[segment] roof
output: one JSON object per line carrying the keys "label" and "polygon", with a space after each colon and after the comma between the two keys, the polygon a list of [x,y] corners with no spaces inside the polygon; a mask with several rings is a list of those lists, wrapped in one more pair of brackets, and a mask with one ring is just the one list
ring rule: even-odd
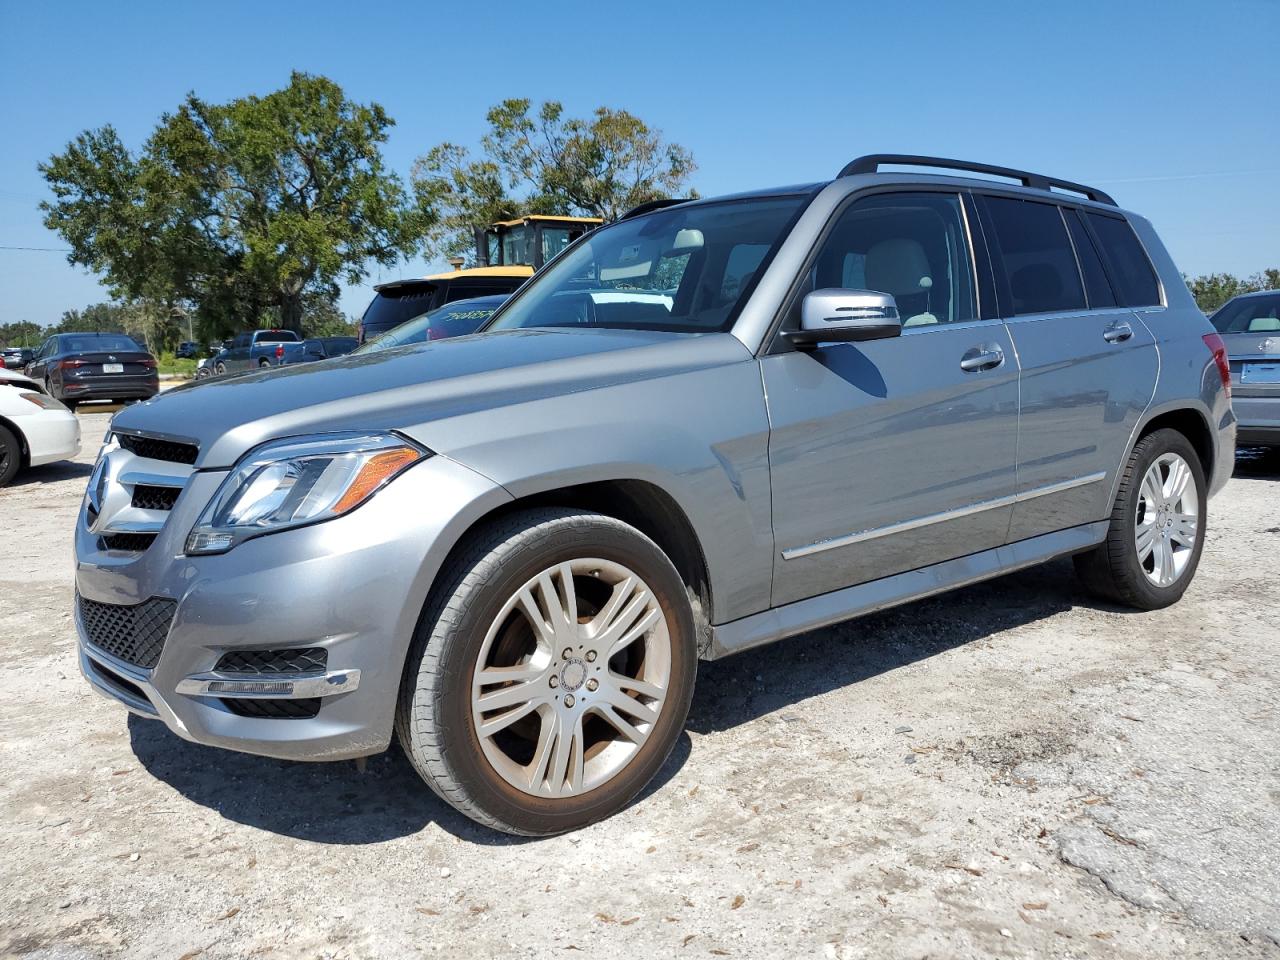
{"label": "roof", "polygon": [[551,215],[541,215],[533,214],[510,220],[495,222],[490,226],[499,227],[509,227],[518,226],[528,222],[543,222],[589,224],[602,224],[604,219],[596,217],[586,217]]}
{"label": "roof", "polygon": [[429,275],[423,279],[433,280],[457,279],[471,277],[492,277],[525,278],[532,276],[533,270],[531,266],[525,265],[510,265],[506,266],[474,267]]}

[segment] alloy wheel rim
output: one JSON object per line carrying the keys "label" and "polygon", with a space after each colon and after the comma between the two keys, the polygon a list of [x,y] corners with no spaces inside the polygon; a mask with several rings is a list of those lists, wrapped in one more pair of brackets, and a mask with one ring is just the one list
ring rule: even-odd
{"label": "alloy wheel rim", "polygon": [[1158,587],[1167,587],[1177,582],[1186,570],[1195,549],[1200,528],[1198,491],[1194,476],[1187,462],[1177,453],[1165,453],[1154,461],[1142,477],[1135,520],[1135,542],[1139,564],[1148,580]]}
{"label": "alloy wheel rim", "polygon": [[625,565],[597,558],[580,558],[551,566],[532,577],[509,598],[489,628],[478,655],[471,683],[471,718],[487,762],[509,785],[528,795],[564,799],[586,793],[612,780],[635,758],[653,731],[666,702],[671,672],[671,640],[665,613],[649,585]]}

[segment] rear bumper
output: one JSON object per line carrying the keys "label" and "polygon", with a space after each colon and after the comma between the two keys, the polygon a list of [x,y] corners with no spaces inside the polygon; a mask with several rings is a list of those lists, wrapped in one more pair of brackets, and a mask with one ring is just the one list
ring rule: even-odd
{"label": "rear bumper", "polygon": [[117,377],[85,378],[77,380],[64,380],[60,392],[63,398],[73,400],[139,399],[154,397],[159,391],[158,375],[149,377]]}
{"label": "rear bumper", "polygon": [[1238,421],[1237,434],[1237,444],[1280,445],[1280,396],[1253,397],[1236,395],[1233,399],[1232,406]]}

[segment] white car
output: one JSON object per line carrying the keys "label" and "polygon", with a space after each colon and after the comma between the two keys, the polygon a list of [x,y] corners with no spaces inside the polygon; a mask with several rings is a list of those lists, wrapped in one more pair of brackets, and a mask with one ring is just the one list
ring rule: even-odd
{"label": "white car", "polygon": [[61,403],[48,395],[40,383],[15,371],[0,370],[0,487],[7,485],[21,469],[75,457],[80,449],[80,429],[77,417]]}

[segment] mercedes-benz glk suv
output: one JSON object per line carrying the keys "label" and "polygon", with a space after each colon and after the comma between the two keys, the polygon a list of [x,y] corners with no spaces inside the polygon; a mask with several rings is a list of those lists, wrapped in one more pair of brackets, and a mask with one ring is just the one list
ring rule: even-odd
{"label": "mercedes-benz glk suv", "polygon": [[[480,333],[181,388],[118,413],[90,481],[76,529],[76,613],[83,673],[98,690],[191,741],[303,761],[358,757],[387,749],[394,732],[421,777],[446,801],[482,823],[517,834],[553,834],[613,813],[630,801],[665,761],[685,722],[698,663],[1068,554],[1098,595],[1146,610],[1176,602],[1191,581],[1205,540],[1206,502],[1232,471],[1235,428],[1227,356],[1150,225],[1093,188],[1021,171],[928,158],[875,156],[852,161],[833,181],[708,200],[648,205],[576,241],[503,306]],[[947,174],[884,172],[883,164],[941,167]]]}

